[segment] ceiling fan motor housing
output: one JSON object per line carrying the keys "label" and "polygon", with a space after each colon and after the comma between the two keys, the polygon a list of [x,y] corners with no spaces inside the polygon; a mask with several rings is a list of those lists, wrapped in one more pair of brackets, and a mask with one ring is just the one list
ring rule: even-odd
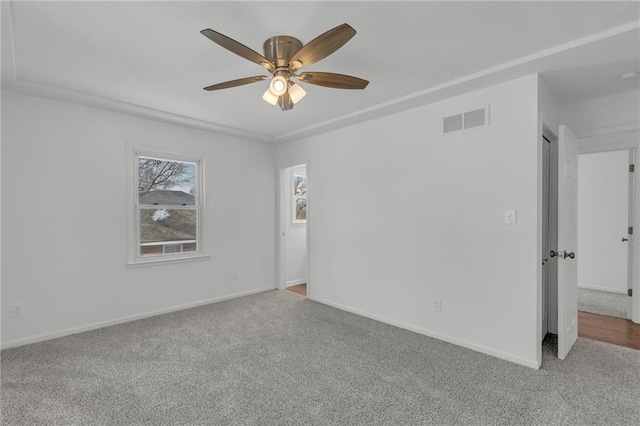
{"label": "ceiling fan motor housing", "polygon": [[276,68],[285,67],[289,68],[289,61],[303,46],[302,41],[290,36],[277,36],[269,38],[263,44],[264,56],[276,66]]}

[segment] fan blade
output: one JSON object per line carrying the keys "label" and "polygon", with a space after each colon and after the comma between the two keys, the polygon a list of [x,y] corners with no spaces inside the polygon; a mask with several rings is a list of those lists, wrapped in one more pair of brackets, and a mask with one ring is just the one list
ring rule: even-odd
{"label": "fan blade", "polygon": [[205,29],[201,31],[203,35],[224,48],[246,59],[262,66],[272,72],[275,68],[274,64],[263,56],[246,46],[218,32],[209,29]]}
{"label": "fan blade", "polygon": [[323,59],[336,51],[352,38],[357,33],[354,29],[345,23],[334,28],[322,34],[311,41],[301,48],[291,59],[289,63],[292,69],[298,69],[317,62]]}
{"label": "fan blade", "polygon": [[281,108],[282,111],[290,110],[293,108],[294,104],[292,101],[288,92],[286,92],[281,96],[280,96],[278,100],[278,104]]}
{"label": "fan blade", "polygon": [[348,75],[334,73],[320,72],[305,72],[296,77],[306,83],[327,87],[342,89],[364,89],[369,83],[369,81]]}
{"label": "fan blade", "polygon": [[224,89],[248,84],[256,82],[265,80],[270,77],[264,76],[256,76],[252,77],[248,77],[240,79],[220,83],[203,88],[208,91]]}

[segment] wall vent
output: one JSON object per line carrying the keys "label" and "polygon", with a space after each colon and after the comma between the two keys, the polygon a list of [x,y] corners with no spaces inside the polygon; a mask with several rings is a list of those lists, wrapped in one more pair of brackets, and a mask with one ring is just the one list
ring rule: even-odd
{"label": "wall vent", "polygon": [[461,130],[463,129],[463,114],[459,114],[443,118],[443,127],[444,133],[448,133]]}
{"label": "wall vent", "polygon": [[443,133],[445,134],[478,127],[488,126],[489,122],[489,106],[450,116],[444,117],[442,121],[442,125]]}

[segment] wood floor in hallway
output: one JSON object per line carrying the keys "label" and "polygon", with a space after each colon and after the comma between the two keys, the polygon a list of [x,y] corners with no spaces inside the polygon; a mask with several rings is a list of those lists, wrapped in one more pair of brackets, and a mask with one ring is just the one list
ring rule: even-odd
{"label": "wood floor in hallway", "polygon": [[288,287],[287,286],[287,290],[306,296],[307,294],[307,285],[308,284],[305,283],[301,284],[295,285]]}
{"label": "wood floor in hallway", "polygon": [[578,314],[578,336],[609,343],[634,349],[640,350],[640,324],[636,324],[629,320],[579,311]]}

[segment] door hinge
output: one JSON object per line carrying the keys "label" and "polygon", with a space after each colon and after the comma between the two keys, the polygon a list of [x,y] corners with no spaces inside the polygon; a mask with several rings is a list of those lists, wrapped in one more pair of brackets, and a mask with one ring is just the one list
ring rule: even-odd
{"label": "door hinge", "polygon": [[635,170],[635,166],[634,164],[630,164],[629,167],[629,172],[633,173]]}
{"label": "door hinge", "polygon": [[632,297],[633,291],[632,289],[628,289],[628,292],[627,293],[629,297]]}
{"label": "door hinge", "polygon": [[629,227],[628,228],[628,233],[629,235],[633,235],[633,226]]}

